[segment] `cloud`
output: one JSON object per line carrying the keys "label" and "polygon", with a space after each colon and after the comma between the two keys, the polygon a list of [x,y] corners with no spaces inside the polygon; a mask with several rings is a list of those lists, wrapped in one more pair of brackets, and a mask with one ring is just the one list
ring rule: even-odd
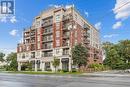
{"label": "cloud", "polygon": [[62,5],[57,5],[51,4],[48,6],[58,8],[64,6]]}
{"label": "cloud", "polygon": [[74,5],[74,4],[70,5],[65,5],[65,8],[68,9],[75,6]]}
{"label": "cloud", "polygon": [[69,5],[61,5],[63,4],[59,5],[55,4],[51,4],[48,6],[57,8],[61,7],[65,7],[67,9],[75,6],[73,5],[75,4]]}
{"label": "cloud", "polygon": [[19,35],[17,34],[18,32],[19,31],[14,29],[10,31],[9,34],[13,36]]}
{"label": "cloud", "polygon": [[110,38],[115,37],[120,35],[118,34],[108,34],[110,35],[105,35],[102,37],[106,38]]}
{"label": "cloud", "polygon": [[84,11],[85,14],[88,18],[89,14],[87,11]]}
{"label": "cloud", "polygon": [[102,23],[100,22],[99,22],[95,24],[95,28],[97,29],[101,29],[101,27]]}
{"label": "cloud", "polygon": [[12,18],[11,16],[10,22],[12,23],[16,23],[17,21],[15,16],[13,16]]}
{"label": "cloud", "polygon": [[113,11],[115,14],[115,19],[117,20],[122,19],[123,20],[128,18],[129,16],[130,18],[130,3],[126,4],[128,2],[130,2],[130,0],[116,0],[116,3],[114,8]]}
{"label": "cloud", "polygon": [[122,22],[120,21],[116,22],[112,27],[113,29],[117,29],[121,27],[122,26]]}
{"label": "cloud", "polygon": [[9,53],[14,52],[16,52],[16,48],[2,48],[1,47],[0,52],[4,52],[2,53],[6,54],[6,57]]}

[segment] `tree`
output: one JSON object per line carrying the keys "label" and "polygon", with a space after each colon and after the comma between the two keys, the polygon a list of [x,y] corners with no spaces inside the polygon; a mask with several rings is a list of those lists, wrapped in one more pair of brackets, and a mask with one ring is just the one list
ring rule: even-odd
{"label": "tree", "polygon": [[3,62],[4,60],[4,58],[5,54],[1,52],[0,53],[0,61]]}
{"label": "tree", "polygon": [[125,60],[124,61],[127,63],[130,62],[130,40],[123,40],[119,41],[120,42],[116,45],[118,45],[118,51],[121,58]]}
{"label": "tree", "polygon": [[54,61],[52,63],[55,68],[55,73],[56,71],[56,70],[60,63],[60,60],[56,57],[54,57]]}
{"label": "tree", "polygon": [[17,53],[13,53],[13,52],[9,54],[8,55],[6,59],[6,60],[8,63],[7,68],[5,69],[10,70],[16,71],[18,66],[17,59]]}
{"label": "tree", "polygon": [[87,62],[87,50],[82,44],[78,44],[76,45],[75,46],[72,50],[72,55],[73,63],[74,65],[78,65],[79,70],[81,66],[86,66]]}
{"label": "tree", "polygon": [[113,69],[126,69],[130,67],[129,65],[130,59],[130,40],[122,40],[117,43],[115,44],[109,42],[103,43],[103,48],[105,49],[106,55],[106,59],[104,60],[104,64],[107,65]]}

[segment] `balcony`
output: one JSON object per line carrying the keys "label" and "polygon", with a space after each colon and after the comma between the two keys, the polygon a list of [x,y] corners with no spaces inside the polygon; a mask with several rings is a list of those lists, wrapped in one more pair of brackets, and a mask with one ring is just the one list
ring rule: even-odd
{"label": "balcony", "polygon": [[52,37],[51,39],[43,39],[43,43],[48,42],[52,42],[53,41]]}
{"label": "balcony", "polygon": [[25,55],[22,55],[22,59],[25,59]]}
{"label": "balcony", "polygon": [[35,40],[30,40],[30,43],[35,43]]}
{"label": "balcony", "polygon": [[90,26],[88,24],[84,24],[84,27],[83,28],[87,30],[90,30]]}
{"label": "balcony", "polygon": [[42,25],[40,26],[44,27],[51,26],[53,23],[52,19],[51,21],[47,20],[49,21],[43,21]]}
{"label": "balcony", "polygon": [[50,46],[43,46],[43,49],[52,49],[54,47]]}
{"label": "balcony", "polygon": [[63,55],[69,55],[69,49],[63,49]]}
{"label": "balcony", "polygon": [[35,58],[35,52],[32,52],[31,54],[31,58]]}
{"label": "balcony", "polygon": [[69,46],[69,43],[65,42],[64,41],[62,46]]}
{"label": "balcony", "polygon": [[30,35],[31,36],[35,37],[35,32],[31,32]]}
{"label": "balcony", "polygon": [[51,31],[43,32],[43,36],[44,35],[52,34],[53,33],[52,29]]}
{"label": "balcony", "polygon": [[69,39],[70,36],[68,35],[63,35],[63,39]]}
{"label": "balcony", "polygon": [[86,37],[90,37],[90,33],[84,33],[83,36]]}
{"label": "balcony", "polygon": [[90,40],[86,39],[84,39],[84,43],[86,44],[90,44]]}
{"label": "balcony", "polygon": [[45,52],[44,55],[44,57],[52,57],[53,55],[53,53],[51,52]]}
{"label": "balcony", "polygon": [[67,27],[63,27],[62,30],[65,31],[69,31],[69,29]]}
{"label": "balcony", "polygon": [[69,20],[73,20],[71,19],[73,18],[71,14],[68,14],[63,16],[63,21]]}

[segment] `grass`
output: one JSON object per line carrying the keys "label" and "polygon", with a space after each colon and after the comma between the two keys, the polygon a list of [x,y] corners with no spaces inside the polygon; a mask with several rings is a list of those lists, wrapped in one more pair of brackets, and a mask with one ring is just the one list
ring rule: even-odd
{"label": "grass", "polygon": [[0,71],[5,71],[5,69],[4,68],[0,68]]}
{"label": "grass", "polygon": [[53,72],[49,72],[51,71],[46,72],[42,72],[38,71],[39,72],[31,71],[10,71],[6,73],[20,74],[30,74],[43,75],[81,75],[81,73],[79,72],[55,72],[57,73]]}

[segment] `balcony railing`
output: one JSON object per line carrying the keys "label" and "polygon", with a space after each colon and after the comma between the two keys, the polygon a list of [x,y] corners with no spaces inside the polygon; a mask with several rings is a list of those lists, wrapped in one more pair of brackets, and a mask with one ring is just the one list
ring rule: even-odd
{"label": "balcony railing", "polygon": [[63,55],[69,55],[69,50],[64,50],[63,53]]}
{"label": "balcony railing", "polygon": [[50,22],[44,21],[46,22],[42,23],[41,27],[42,26],[43,27],[50,26],[54,23],[51,21]]}
{"label": "balcony railing", "polygon": [[89,44],[90,42],[90,40],[86,39],[84,39],[84,43]]}
{"label": "balcony railing", "polygon": [[43,32],[43,35],[50,34],[54,33],[53,32],[52,29],[51,31],[45,32]]}
{"label": "balcony railing", "polygon": [[31,58],[35,58],[35,56],[31,56]]}
{"label": "balcony railing", "polygon": [[69,29],[67,27],[63,27],[62,30],[65,31],[69,31]]}
{"label": "balcony railing", "polygon": [[63,35],[63,39],[68,39],[70,36],[66,34],[67,35]]}
{"label": "balcony railing", "polygon": [[52,42],[53,41],[52,37],[51,39],[43,39],[43,42]]}
{"label": "balcony railing", "polygon": [[63,43],[62,47],[63,46],[69,46],[69,43]]}
{"label": "balcony railing", "polygon": [[63,21],[67,20],[71,20],[73,18],[71,14],[66,14],[68,15],[63,16]]}
{"label": "balcony railing", "polygon": [[84,27],[82,28],[89,30],[90,30],[90,26],[88,24],[84,24]]}
{"label": "balcony railing", "polygon": [[84,33],[84,35],[83,33],[84,37],[90,37],[90,33]]}
{"label": "balcony railing", "polygon": [[54,55],[51,53],[46,53],[45,52],[44,57],[50,57]]}
{"label": "balcony railing", "polygon": [[43,46],[43,49],[50,49],[54,47],[51,46]]}

